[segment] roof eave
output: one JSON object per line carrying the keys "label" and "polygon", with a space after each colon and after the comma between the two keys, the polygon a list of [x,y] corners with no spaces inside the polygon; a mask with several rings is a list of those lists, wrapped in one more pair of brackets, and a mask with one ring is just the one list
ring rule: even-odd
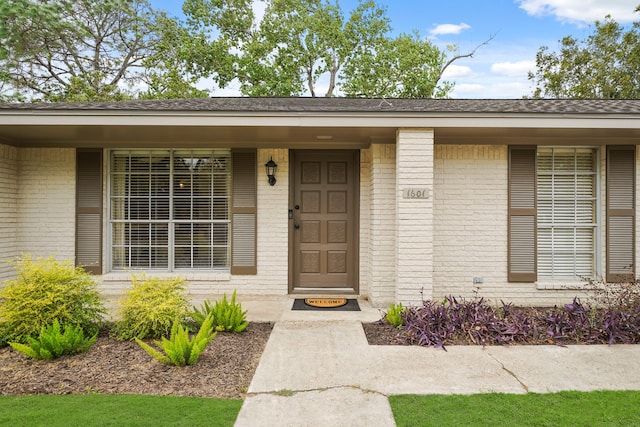
{"label": "roof eave", "polygon": [[68,126],[246,126],[277,127],[287,126],[300,127],[373,127],[418,128],[456,127],[465,128],[499,128],[503,127],[522,128],[640,128],[640,114],[602,113],[520,113],[498,112],[492,113],[454,112],[290,112],[183,111],[98,110],[41,110],[0,110],[0,125],[37,126],[63,125]]}

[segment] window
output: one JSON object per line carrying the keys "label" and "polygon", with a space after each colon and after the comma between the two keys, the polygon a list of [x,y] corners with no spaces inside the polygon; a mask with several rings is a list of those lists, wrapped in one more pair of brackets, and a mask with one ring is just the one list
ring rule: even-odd
{"label": "window", "polygon": [[596,227],[597,223],[596,208],[596,159],[595,150],[589,149],[539,147],[537,151],[537,241],[538,279],[547,279],[593,277],[595,269]]}
{"label": "window", "polygon": [[155,150],[151,151],[112,151],[110,167],[110,216],[111,260],[112,270],[145,269],[170,271],[188,269],[228,269],[230,262],[230,215],[231,155],[230,150]]}
{"label": "window", "polygon": [[[548,279],[575,278],[579,276],[599,276],[597,257],[598,199],[598,151],[586,148],[555,148],[528,146],[510,146],[509,151],[508,226],[508,280],[514,282],[533,282],[539,278]],[[606,220],[599,223],[606,226],[606,269],[604,275],[607,281],[629,280],[635,278],[635,184],[636,146],[607,146],[606,155]]]}

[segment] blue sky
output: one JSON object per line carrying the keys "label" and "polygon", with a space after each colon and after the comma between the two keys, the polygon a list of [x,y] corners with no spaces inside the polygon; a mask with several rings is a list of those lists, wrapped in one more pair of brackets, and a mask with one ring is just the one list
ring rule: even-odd
{"label": "blue sky", "polygon": [[[640,0],[377,0],[378,4],[386,6],[394,31],[408,33],[415,29],[442,49],[451,44],[457,45],[460,53],[468,53],[491,36],[495,35],[488,45],[481,47],[472,59],[465,59],[455,62],[445,75],[446,79],[456,83],[451,98],[520,98],[531,93],[533,88],[527,77],[527,71],[535,69],[535,56],[540,46],[547,46],[554,51],[561,38],[568,35],[583,39],[593,31],[591,24],[596,20],[602,20],[608,14],[621,24],[629,24],[635,20],[640,21],[640,13],[634,13],[635,8],[640,4]],[[153,6],[177,15],[182,2],[174,0],[150,0]],[[357,5],[358,0],[337,0],[346,14]],[[238,95],[232,87],[223,91],[216,91],[215,96]],[[256,0],[254,8],[258,14],[264,9],[264,4]]]}

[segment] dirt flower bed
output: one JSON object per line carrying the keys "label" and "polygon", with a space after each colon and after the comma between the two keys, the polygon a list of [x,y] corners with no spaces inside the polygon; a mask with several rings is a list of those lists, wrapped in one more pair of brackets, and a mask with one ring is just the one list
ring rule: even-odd
{"label": "dirt flower bed", "polygon": [[151,358],[137,343],[130,341],[119,341],[108,337],[106,333],[102,334],[87,353],[73,356],[66,356],[53,361],[39,361],[30,359],[9,347],[0,348],[0,395],[45,394],[82,394],[89,393],[167,395],[224,398],[243,398],[252,378],[273,326],[271,323],[251,323],[247,329],[239,334],[219,333],[202,354],[194,366],[178,367],[164,365]]}

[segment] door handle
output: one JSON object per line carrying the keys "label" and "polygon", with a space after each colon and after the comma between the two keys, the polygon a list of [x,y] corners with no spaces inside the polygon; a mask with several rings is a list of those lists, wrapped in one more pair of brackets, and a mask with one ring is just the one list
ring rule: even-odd
{"label": "door handle", "polygon": [[300,228],[300,223],[298,221],[294,221],[294,227],[296,230]]}

